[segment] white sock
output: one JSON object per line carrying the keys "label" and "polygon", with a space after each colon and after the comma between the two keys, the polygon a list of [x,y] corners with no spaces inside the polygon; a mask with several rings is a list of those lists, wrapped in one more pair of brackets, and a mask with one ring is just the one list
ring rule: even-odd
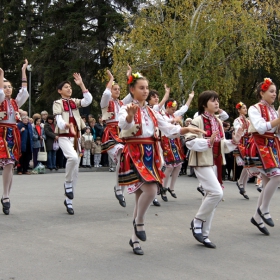
{"label": "white sock", "polygon": [[65,189],[66,193],[72,192],[73,191],[72,186],[72,182],[65,182]]}
{"label": "white sock", "polygon": [[72,205],[72,200],[67,198],[66,196],[66,203],[68,208],[73,208]]}
{"label": "white sock", "polygon": [[[202,221],[195,218],[194,219],[194,227],[197,228],[202,228]],[[194,232],[197,233],[202,233],[202,229],[195,229]]]}

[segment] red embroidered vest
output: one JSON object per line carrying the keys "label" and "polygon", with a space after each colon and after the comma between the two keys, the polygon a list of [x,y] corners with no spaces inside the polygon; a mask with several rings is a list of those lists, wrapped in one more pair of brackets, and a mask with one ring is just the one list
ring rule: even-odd
{"label": "red embroidered vest", "polygon": [[[135,125],[139,127],[139,129],[134,136],[138,136],[142,135],[142,125],[141,110],[139,106],[137,109],[136,115],[135,113],[134,118]],[[158,127],[158,123],[156,118],[154,114],[152,109],[146,105],[147,111],[153,122],[155,128]],[[156,129],[154,135],[154,136],[157,140],[158,139],[158,135],[156,133]]]}
{"label": "red embroidered vest", "polygon": [[[8,102],[6,98],[0,105],[0,112],[4,112],[6,114],[4,114],[5,116],[0,119],[1,120],[8,120]],[[14,99],[10,99],[10,102],[12,106],[14,111],[15,111],[15,120],[18,121],[20,120],[20,117],[18,111],[19,109],[17,104],[15,100]]]}
{"label": "red embroidered vest", "polygon": [[[113,113],[112,115],[108,120],[114,119],[116,116],[115,108],[114,103],[115,103],[114,100],[110,100],[109,103],[107,111],[109,113]],[[124,104],[123,103],[121,100],[117,100],[117,104],[118,103],[120,107]]]}

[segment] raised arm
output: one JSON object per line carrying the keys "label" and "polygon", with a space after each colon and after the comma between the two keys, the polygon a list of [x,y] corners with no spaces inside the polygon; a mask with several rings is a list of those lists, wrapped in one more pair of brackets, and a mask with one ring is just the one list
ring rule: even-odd
{"label": "raised arm", "polygon": [[29,93],[27,91],[27,79],[26,70],[28,65],[28,61],[26,58],[22,67],[22,87],[19,92],[16,98],[16,102],[17,102],[19,108],[26,102],[29,96]]}
{"label": "raised arm", "polygon": [[111,98],[111,89],[113,84],[114,78],[110,71],[108,70],[107,69],[107,73],[109,80],[109,81],[104,92],[103,93],[100,104],[101,108],[102,109],[108,106],[109,104],[109,102]]}
{"label": "raised arm", "polygon": [[166,86],[168,85],[164,84],[165,92],[165,94],[163,98],[158,105],[160,110],[164,105],[167,100],[168,100],[170,93],[170,88]]}
{"label": "raised arm", "polygon": [[76,85],[80,86],[81,89],[83,93],[84,98],[81,101],[81,105],[82,107],[86,107],[92,103],[92,96],[86,88],[84,84],[81,76],[80,73],[73,73],[74,81],[76,84]]}

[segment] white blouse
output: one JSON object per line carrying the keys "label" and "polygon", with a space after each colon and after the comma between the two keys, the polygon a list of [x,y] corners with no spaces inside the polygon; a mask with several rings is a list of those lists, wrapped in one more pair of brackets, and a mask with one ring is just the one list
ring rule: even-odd
{"label": "white blouse", "polygon": [[[250,120],[251,124],[252,124],[259,134],[264,134],[265,132],[269,132],[273,133],[276,132],[277,126],[273,128],[272,127],[270,121],[266,122],[264,118],[262,117],[260,112],[255,106],[251,106],[248,111],[248,113]],[[278,118],[278,114],[276,110],[272,107],[268,107],[269,117],[270,115],[270,120],[274,120],[274,119]],[[278,133],[278,137],[280,136]]]}
{"label": "white blouse", "polygon": [[[162,115],[155,111],[154,112],[158,122],[158,127],[167,137],[172,138],[176,138],[180,136],[180,131],[181,127],[169,123],[164,119]],[[155,130],[153,121],[152,120],[147,111],[147,110],[146,106],[145,106],[141,108],[142,131],[142,135],[136,137],[143,138],[148,137],[152,137],[154,134],[154,130]],[[135,125],[134,118],[130,124],[126,120],[127,115],[128,115],[126,110],[127,106],[128,105],[125,105],[121,107],[119,114],[119,127],[122,129],[127,130],[132,128]]]}
{"label": "white blouse", "polygon": [[[26,87],[22,87],[17,95],[17,96],[15,100],[19,108],[26,102],[29,96],[29,94]],[[7,99],[8,103],[7,111],[8,119],[6,120],[1,120],[2,123],[10,123],[15,124],[16,122],[15,117],[15,113],[12,106],[8,106],[10,105],[10,101],[11,100]],[[2,103],[5,99],[5,95],[3,89],[0,89],[0,103]]]}

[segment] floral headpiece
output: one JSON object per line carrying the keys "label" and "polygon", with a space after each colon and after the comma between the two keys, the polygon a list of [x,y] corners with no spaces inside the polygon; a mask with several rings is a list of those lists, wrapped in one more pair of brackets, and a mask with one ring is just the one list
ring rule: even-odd
{"label": "floral headpiece", "polygon": [[117,85],[117,84],[114,80],[112,83],[112,86]]}
{"label": "floral headpiece", "polygon": [[238,102],[240,103],[237,103],[235,107],[236,109],[240,109],[244,104],[243,102]]}
{"label": "floral headpiece", "polygon": [[139,72],[135,73],[132,73],[131,77],[130,75],[127,82],[127,84],[131,84],[136,80],[140,78],[144,78],[143,77]]}
{"label": "floral headpiece", "polygon": [[264,92],[266,92],[271,84],[272,84],[272,80],[269,78],[264,78],[264,81],[261,86],[261,90]]}
{"label": "floral headpiece", "polygon": [[174,109],[177,105],[177,102],[175,101],[169,101],[167,104],[167,108],[173,107]]}

